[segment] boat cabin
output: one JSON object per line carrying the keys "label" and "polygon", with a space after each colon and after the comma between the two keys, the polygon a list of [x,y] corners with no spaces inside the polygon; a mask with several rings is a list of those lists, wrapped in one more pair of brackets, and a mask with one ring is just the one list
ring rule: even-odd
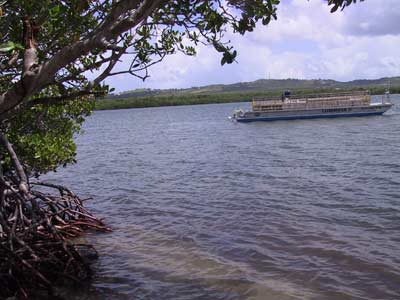
{"label": "boat cabin", "polygon": [[335,93],[304,95],[291,95],[290,92],[285,92],[281,97],[259,98],[253,98],[252,103],[253,112],[279,111],[280,110],[290,110],[320,108],[334,108],[360,106],[370,105],[371,101],[371,97],[369,91],[356,91],[358,92]]}

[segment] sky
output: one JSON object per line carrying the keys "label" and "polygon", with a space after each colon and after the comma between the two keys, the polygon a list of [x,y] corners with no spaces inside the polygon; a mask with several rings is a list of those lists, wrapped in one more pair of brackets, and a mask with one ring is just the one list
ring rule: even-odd
{"label": "sky", "polygon": [[[342,11],[331,14],[325,0],[282,0],[277,12],[278,18],[267,26],[258,26],[254,31],[243,36],[228,33],[227,37],[238,52],[237,61],[230,65],[220,66],[221,56],[212,47],[198,47],[196,57],[190,57],[179,53],[168,57],[163,62],[148,69],[150,76],[145,82],[130,75],[121,75],[105,81],[119,92],[141,88],[163,89],[174,88],[185,88],[215,84],[225,84],[263,79],[284,79],[288,78],[307,79],[332,79],[342,81],[358,79],[371,79],[400,75],[400,0],[366,0],[351,6]],[[121,63],[122,67],[128,63],[127,59]]]}

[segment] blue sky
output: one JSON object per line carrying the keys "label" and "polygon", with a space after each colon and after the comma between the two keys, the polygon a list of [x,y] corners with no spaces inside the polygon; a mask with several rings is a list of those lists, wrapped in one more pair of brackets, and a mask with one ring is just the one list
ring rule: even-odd
{"label": "blue sky", "polygon": [[[153,66],[149,71],[151,77],[144,82],[132,76],[124,75],[108,79],[107,83],[116,88],[116,92],[141,88],[183,88],[213,84],[249,81],[265,78],[333,79],[343,81],[365,78],[369,79],[400,75],[400,0],[367,0],[331,15],[325,0],[281,0],[278,10],[278,21],[273,21],[267,26],[258,26],[255,31],[244,36],[234,35],[227,36],[238,51],[237,63],[221,66],[219,54],[209,47],[199,47],[197,57],[189,57],[179,54],[168,57],[160,64]],[[128,64],[124,60],[121,65]]]}

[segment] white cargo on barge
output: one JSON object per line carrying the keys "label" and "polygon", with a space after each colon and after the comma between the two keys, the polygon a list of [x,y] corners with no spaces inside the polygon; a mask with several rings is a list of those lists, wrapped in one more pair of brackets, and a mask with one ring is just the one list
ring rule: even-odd
{"label": "white cargo on barge", "polygon": [[291,95],[290,92],[285,92],[282,97],[266,98],[254,98],[252,101],[252,111],[235,110],[232,118],[239,122],[266,121],[300,119],[325,118],[348,117],[378,115],[382,114],[391,108],[393,104],[390,101],[390,97],[388,92],[382,96],[382,101],[378,103],[371,103],[371,96],[369,92],[359,91],[358,92],[325,94],[305,95]]}

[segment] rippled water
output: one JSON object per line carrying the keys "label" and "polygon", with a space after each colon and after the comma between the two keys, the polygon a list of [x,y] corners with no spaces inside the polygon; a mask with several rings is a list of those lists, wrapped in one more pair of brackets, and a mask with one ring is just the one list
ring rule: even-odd
{"label": "rippled water", "polygon": [[88,237],[102,255],[95,265],[96,275],[91,285],[69,295],[68,299],[261,299],[265,300],[308,299],[400,299],[400,96],[394,96],[395,107],[384,116],[356,118],[307,120],[241,124],[229,122],[226,117],[237,107],[247,108],[248,104],[207,105],[106,111],[96,112],[85,125],[85,133],[78,137],[78,163],[49,176],[51,180],[71,186],[82,196],[95,198],[87,204],[115,230],[110,234],[93,234]]}

